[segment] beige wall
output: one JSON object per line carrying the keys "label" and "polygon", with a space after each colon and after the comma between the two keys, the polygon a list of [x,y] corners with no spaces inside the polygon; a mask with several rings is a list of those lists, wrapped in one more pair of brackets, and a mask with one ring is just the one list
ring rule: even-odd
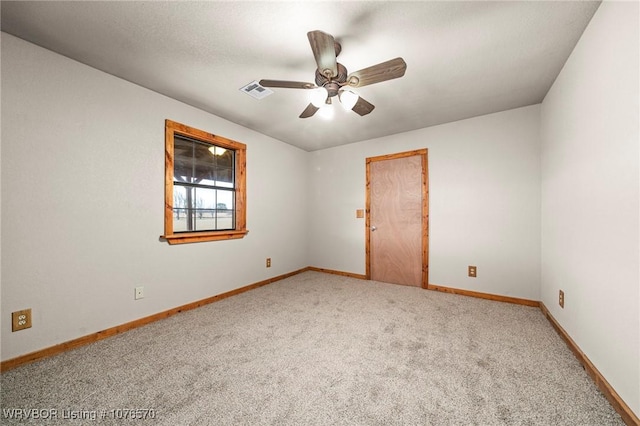
{"label": "beige wall", "polygon": [[[543,102],[541,113],[542,167],[542,273],[541,298],[553,315],[631,408],[640,416],[640,279],[639,222],[640,218],[639,153],[639,8],[637,2],[603,2]],[[559,289],[565,291],[565,308],[560,310],[557,301]]]}
{"label": "beige wall", "polygon": [[[11,358],[307,266],[306,175],[308,153],[38,47],[2,33],[2,226],[1,359]],[[163,231],[164,151],[164,122],[167,118],[247,144],[248,236],[241,240],[171,246],[158,240]],[[9,312],[32,307],[34,327],[12,334]],[[134,286],[145,286],[145,299],[134,301]],[[265,269],[265,257],[273,258],[273,268]]]}
{"label": "beige wall", "polygon": [[[355,209],[365,208],[365,158],[374,156],[423,148],[428,148],[429,176],[429,282],[433,284],[535,300],[539,300],[540,266],[539,106],[535,105],[391,136],[310,153],[310,180],[309,203],[311,224],[310,233],[310,256],[313,266],[365,274],[365,219],[355,219]],[[477,265],[478,278],[467,278],[467,265]]]}

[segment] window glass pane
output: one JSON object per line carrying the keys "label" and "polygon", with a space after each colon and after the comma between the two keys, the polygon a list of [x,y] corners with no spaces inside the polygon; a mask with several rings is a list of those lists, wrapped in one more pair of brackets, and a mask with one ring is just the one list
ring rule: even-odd
{"label": "window glass pane", "polygon": [[219,159],[220,157],[224,155],[228,155],[229,154],[225,154],[227,150],[227,149],[217,146],[215,146],[208,149],[213,153],[215,157]]}
{"label": "window glass pane", "polygon": [[234,165],[234,151],[217,147],[216,150],[216,163],[218,167],[232,168]]}
{"label": "window glass pane", "polygon": [[216,190],[216,204],[218,224],[218,229],[235,229],[235,191],[220,190]]}
{"label": "window glass pane", "polygon": [[217,190],[217,209],[221,211],[229,210],[233,210],[234,202],[234,192],[225,190]]}
{"label": "window glass pane", "polygon": [[195,188],[194,195],[194,206],[193,210],[195,219],[193,231],[212,230],[225,230],[234,229],[233,200],[233,191],[229,191],[204,188]]}
{"label": "window glass pane", "polygon": [[176,137],[174,151],[174,182],[178,182],[195,183],[210,186],[217,186],[225,188],[234,188],[234,151],[216,146],[197,142],[186,138]]}
{"label": "window glass pane", "polygon": [[173,197],[173,226],[175,232],[181,232],[188,231],[188,222],[190,222],[187,218],[189,209],[187,207],[187,190],[189,189],[177,184],[174,184]]}
{"label": "window glass pane", "polygon": [[231,188],[235,188],[233,166],[234,168],[234,151],[232,150],[216,147],[216,173],[215,177],[216,181],[215,185],[220,187]]}
{"label": "window glass pane", "polygon": [[174,181],[183,182],[192,182],[193,178],[193,142],[179,137],[175,137],[174,144]]}
{"label": "window glass pane", "polygon": [[211,230],[226,230],[235,229],[235,212],[234,208],[235,194],[233,190],[226,190],[195,187],[186,187],[177,183],[174,186],[174,199],[173,216],[175,232],[187,232]]}
{"label": "window glass pane", "polygon": [[[185,144],[192,144],[194,157],[190,159],[183,159],[182,164],[186,164],[190,161],[192,165],[189,175],[189,167],[183,166],[184,173],[176,181],[174,178],[173,208],[174,232],[185,232],[235,229],[235,193],[233,189],[234,182],[233,170],[224,168],[217,168],[215,156],[206,146],[182,139],[182,151],[186,152]],[[199,186],[189,186],[189,182]],[[211,186],[210,188],[202,187],[204,185]],[[231,188],[226,190],[220,188]],[[225,152],[234,152],[229,150]]]}
{"label": "window glass pane", "polygon": [[214,185],[215,175],[215,155],[211,152],[209,148],[216,148],[212,146],[194,142],[194,183],[198,183],[206,185]]}
{"label": "window glass pane", "polygon": [[212,189],[199,188],[195,188],[194,211],[196,219],[195,220],[195,226],[193,230],[216,230],[216,213],[215,209],[216,199],[216,191]]}
{"label": "window glass pane", "polygon": [[224,168],[217,168],[216,172],[216,176],[215,185],[219,187],[228,188],[233,188],[234,186],[233,176],[234,176],[232,169]]}

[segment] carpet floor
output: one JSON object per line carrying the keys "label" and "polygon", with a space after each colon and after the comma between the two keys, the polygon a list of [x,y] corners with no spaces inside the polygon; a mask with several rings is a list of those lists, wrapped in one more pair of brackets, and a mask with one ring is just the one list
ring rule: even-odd
{"label": "carpet floor", "polygon": [[5,372],[0,376],[1,424],[113,424],[212,425],[624,425],[621,420],[539,309],[309,271],[302,274],[46,359]]}

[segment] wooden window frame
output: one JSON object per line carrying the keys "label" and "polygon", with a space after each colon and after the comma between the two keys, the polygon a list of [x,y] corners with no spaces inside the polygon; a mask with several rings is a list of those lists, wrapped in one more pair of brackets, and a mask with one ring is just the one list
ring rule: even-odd
{"label": "wooden window frame", "polygon": [[[235,141],[178,123],[167,119],[165,123],[165,198],[164,221],[164,233],[162,237],[170,244],[177,244],[224,240],[237,239],[243,238],[248,232],[246,225],[246,144]],[[208,230],[189,232],[182,232],[174,233],[173,222],[174,138],[176,134],[227,149],[235,150],[235,162],[234,166],[235,180],[235,230]]]}

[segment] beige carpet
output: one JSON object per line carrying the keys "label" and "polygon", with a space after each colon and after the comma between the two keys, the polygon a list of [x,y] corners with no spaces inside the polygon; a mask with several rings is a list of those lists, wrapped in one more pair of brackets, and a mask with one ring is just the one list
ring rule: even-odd
{"label": "beige carpet", "polygon": [[[5,372],[1,377],[2,424],[29,423],[8,418],[13,409],[56,410],[57,419],[46,424],[66,424],[263,425],[619,425],[624,424],[538,309],[308,271],[294,277],[29,365]],[[123,416],[155,416],[155,419],[123,421]],[[96,420],[63,418],[94,416]]]}

